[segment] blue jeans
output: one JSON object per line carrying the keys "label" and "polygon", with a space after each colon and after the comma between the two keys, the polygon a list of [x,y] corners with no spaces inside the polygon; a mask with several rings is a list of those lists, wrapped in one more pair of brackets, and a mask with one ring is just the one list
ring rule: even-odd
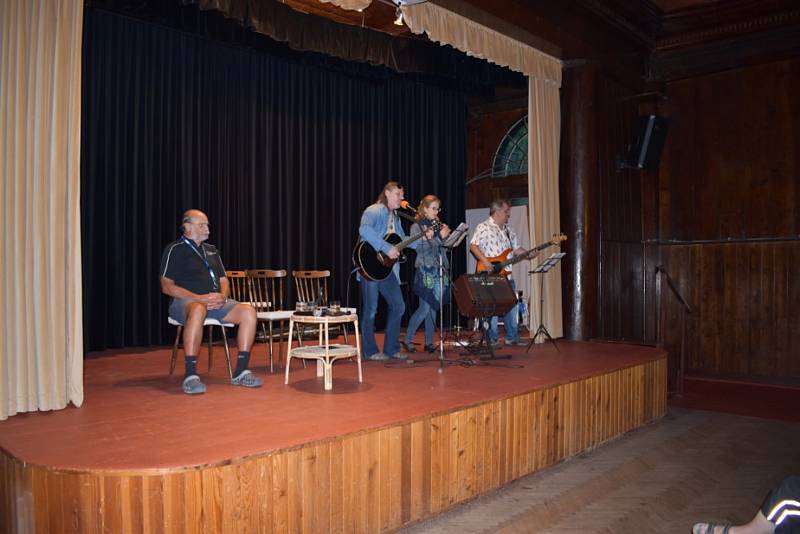
{"label": "blue jeans", "polygon": [[[516,304],[504,315],[504,319],[505,338],[506,342],[514,342],[518,341],[518,305]],[[498,316],[493,316],[490,321],[489,330],[488,328],[487,334],[491,343],[495,343],[499,340],[498,327]],[[515,285],[513,280],[510,280],[511,287],[516,295]]]}
{"label": "blue jeans", "polygon": [[399,337],[402,317],[405,311],[405,305],[400,288],[399,282],[396,275],[392,274],[387,278],[381,281],[369,281],[363,278],[361,280],[362,307],[360,320],[361,324],[362,352],[366,359],[379,352],[375,339],[374,324],[378,306],[378,294],[382,295],[389,307],[385,335],[383,352],[388,356],[392,356],[400,351]]}
{"label": "blue jeans", "polygon": [[433,345],[433,333],[435,329],[436,310],[423,298],[419,298],[419,306],[410,319],[407,329],[405,340],[408,344],[412,343],[413,338],[417,330],[424,320],[425,326],[425,346]]}

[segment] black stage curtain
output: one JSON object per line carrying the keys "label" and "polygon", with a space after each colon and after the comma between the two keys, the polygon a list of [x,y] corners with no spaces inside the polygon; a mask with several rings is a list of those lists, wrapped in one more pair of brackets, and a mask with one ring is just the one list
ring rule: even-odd
{"label": "black stage curtain", "polygon": [[[331,294],[344,302],[351,269],[351,254],[361,213],[391,176],[399,178],[412,202],[431,192],[443,198],[444,220],[454,226],[464,214],[466,108],[463,94],[427,83],[418,77],[398,75],[383,68],[349,64],[333,59],[326,68],[318,59],[311,63],[276,56],[98,10],[86,9],[84,32],[82,152],[82,232],[85,350],[170,343],[175,330],[166,323],[167,298],[160,294],[158,267],[163,246],[177,237],[180,214],[192,206],[206,211],[211,222],[211,243],[217,245],[227,268],[329,269],[333,272]],[[353,276],[348,297],[352,306],[358,302],[357,282]],[[457,254],[454,272],[463,272],[463,255]]]}

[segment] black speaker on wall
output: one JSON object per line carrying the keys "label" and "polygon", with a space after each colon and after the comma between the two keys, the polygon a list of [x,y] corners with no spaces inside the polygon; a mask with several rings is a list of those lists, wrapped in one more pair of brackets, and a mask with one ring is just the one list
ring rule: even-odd
{"label": "black speaker on wall", "polygon": [[629,145],[626,156],[618,164],[618,169],[628,168],[637,169],[655,170],[658,168],[669,125],[668,119],[654,115],[640,116],[634,125],[633,140]]}

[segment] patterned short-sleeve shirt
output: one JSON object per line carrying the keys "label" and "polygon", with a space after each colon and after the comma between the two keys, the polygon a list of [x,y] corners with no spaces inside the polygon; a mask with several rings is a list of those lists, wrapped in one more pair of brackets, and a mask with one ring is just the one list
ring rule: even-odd
{"label": "patterned short-sleeve shirt", "polygon": [[[490,216],[488,219],[478,224],[472,237],[470,243],[478,246],[482,253],[487,257],[496,257],[509,248],[513,250],[519,248],[519,244],[517,236],[513,229],[506,225],[502,228],[495,223]],[[512,271],[511,266],[506,266],[506,271]]]}

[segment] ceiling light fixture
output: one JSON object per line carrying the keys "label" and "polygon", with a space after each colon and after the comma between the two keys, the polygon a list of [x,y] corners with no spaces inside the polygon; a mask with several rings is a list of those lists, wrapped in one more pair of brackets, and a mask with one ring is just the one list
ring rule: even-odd
{"label": "ceiling light fixture", "polygon": [[399,4],[396,9],[396,18],[393,23],[398,26],[403,26],[404,24],[403,15]]}

